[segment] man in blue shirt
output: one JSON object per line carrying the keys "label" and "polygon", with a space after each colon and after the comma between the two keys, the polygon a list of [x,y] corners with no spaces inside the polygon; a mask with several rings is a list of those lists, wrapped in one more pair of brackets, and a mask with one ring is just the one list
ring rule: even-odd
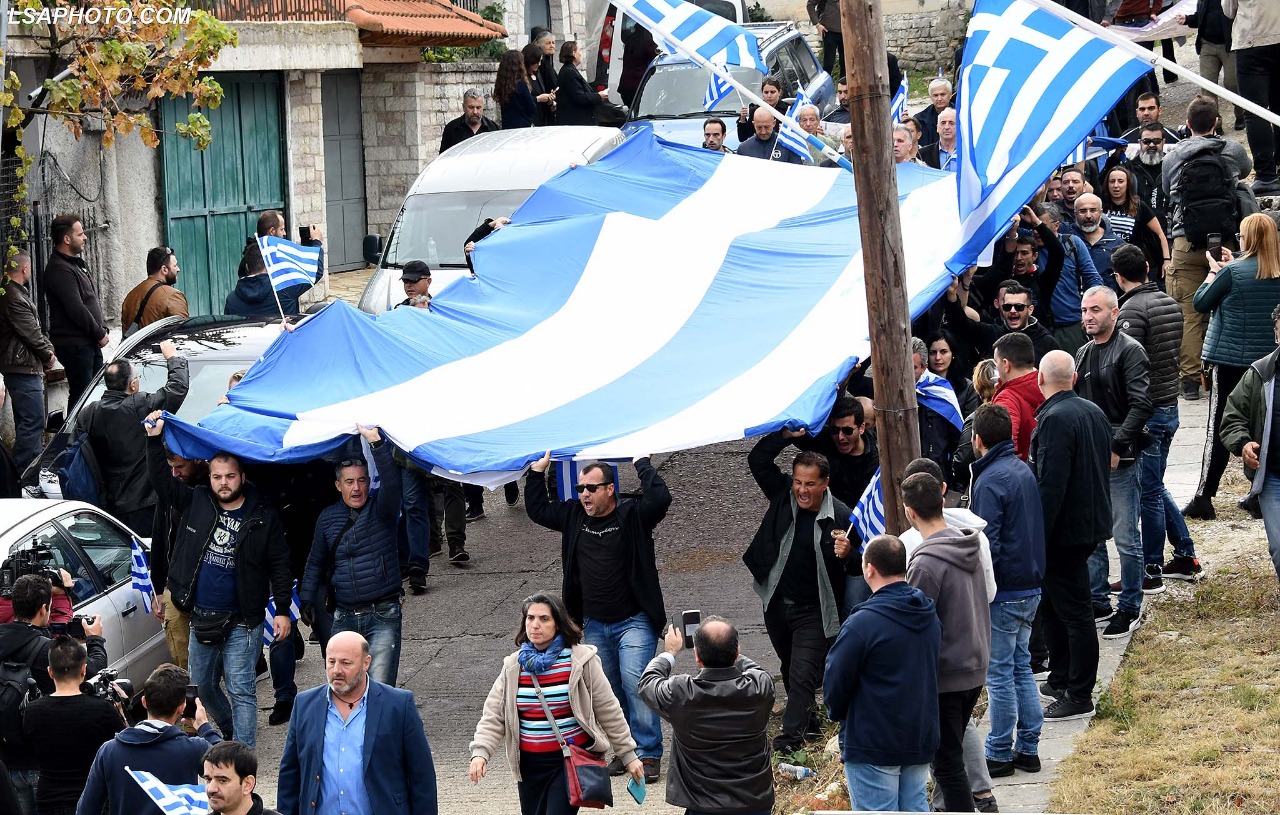
{"label": "man in blue shirt", "polygon": [[761,108],[756,110],[752,121],[755,135],[740,144],[738,151],[739,155],[792,164],[804,164],[803,159],[785,147],[778,143],[776,123],[773,116]]}
{"label": "man in blue shirt", "polygon": [[938,131],[938,142],[922,147],[919,152],[919,159],[931,167],[957,173],[959,160],[956,132],[957,124],[956,113],[953,108],[947,108],[938,115],[937,127]]}

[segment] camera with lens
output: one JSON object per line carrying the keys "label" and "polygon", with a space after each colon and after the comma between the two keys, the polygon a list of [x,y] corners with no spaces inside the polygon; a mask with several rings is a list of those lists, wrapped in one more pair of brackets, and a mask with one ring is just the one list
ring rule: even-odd
{"label": "camera with lens", "polygon": [[54,552],[51,546],[33,538],[29,545],[15,549],[0,567],[0,597],[11,598],[14,585],[20,577],[31,574],[40,574],[49,578],[54,585],[62,586],[62,577],[54,566]]}
{"label": "camera with lens", "polygon": [[131,681],[127,680],[117,680],[119,671],[112,669],[104,669],[82,685],[82,691],[97,698],[103,699],[127,707],[130,703],[130,698],[133,694]]}

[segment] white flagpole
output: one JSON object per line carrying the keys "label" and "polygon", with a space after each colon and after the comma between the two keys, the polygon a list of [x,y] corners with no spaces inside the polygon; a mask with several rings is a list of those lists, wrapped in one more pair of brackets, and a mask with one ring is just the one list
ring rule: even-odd
{"label": "white flagpole", "polygon": [[1032,4],[1067,20],[1129,53],[1154,67],[1158,66],[1208,90],[1216,96],[1225,99],[1276,126],[1280,126],[1280,112],[1270,111],[1176,63],[1165,59],[1153,50],[1148,50],[1136,42],[1123,37],[1051,0],[1026,0]]}

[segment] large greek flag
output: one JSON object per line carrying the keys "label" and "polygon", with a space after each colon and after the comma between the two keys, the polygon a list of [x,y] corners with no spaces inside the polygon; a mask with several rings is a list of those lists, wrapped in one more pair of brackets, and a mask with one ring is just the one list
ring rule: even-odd
{"label": "large greek flag", "polygon": [[710,76],[708,87],[704,95],[703,106],[704,110],[711,111],[727,96],[732,92],[733,86],[719,74],[712,72]]}
{"label": "large greek flag", "polygon": [[1054,0],[977,0],[970,23],[961,72],[961,99],[958,105],[959,201],[965,242],[946,265],[956,275],[985,255],[1013,217],[1059,165],[1079,145],[1118,100],[1149,67],[1144,61],[1076,26],[1056,14]]}
{"label": "large greek flag", "polygon": [[[473,255],[477,276],[456,281],[433,298],[431,310],[400,308],[373,317],[338,301],[280,336],[221,405],[197,425],[176,418],[166,422],[166,438],[176,453],[203,459],[224,449],[258,462],[310,460],[335,448],[361,425],[379,425],[395,444],[420,462],[465,475],[464,481],[500,484],[550,448],[558,459],[626,459],[755,435],[791,424],[820,430],[835,398],[837,383],[870,350],[856,196],[849,172],[776,163],[665,143],[641,130],[598,162],[568,170],[539,187],[513,215],[513,223],[479,243]],[[913,315],[921,314],[950,283],[943,265],[960,241],[953,175],[917,165],[897,166],[897,187],[905,232],[927,231],[931,239],[907,243],[904,285]],[[528,273],[530,257],[539,257],[537,275]],[[491,481],[485,471],[506,471]]]}
{"label": "large greek flag", "polygon": [[303,283],[314,284],[318,277],[321,247],[302,246],[282,238],[272,236],[258,237],[258,242],[273,286],[277,292]]}
{"label": "large greek flag", "polygon": [[167,785],[149,772],[136,770],[126,767],[126,771],[156,805],[160,811],[172,815],[207,815],[211,811],[205,788],[201,785]]}
{"label": "large greek flag", "polygon": [[684,0],[614,0],[614,5],[656,36],[659,42],[664,42],[685,56],[720,65],[731,65],[753,67],[767,75],[769,71],[760,54],[758,38],[741,26],[719,15]]}

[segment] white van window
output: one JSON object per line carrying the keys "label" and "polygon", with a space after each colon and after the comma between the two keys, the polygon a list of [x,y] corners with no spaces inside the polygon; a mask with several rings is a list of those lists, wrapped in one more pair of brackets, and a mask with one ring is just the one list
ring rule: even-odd
{"label": "white van window", "polygon": [[434,266],[467,266],[463,249],[467,237],[486,219],[511,215],[531,194],[532,190],[482,190],[474,191],[425,193],[410,196],[393,228],[382,265],[403,265],[412,260],[422,260]]}

